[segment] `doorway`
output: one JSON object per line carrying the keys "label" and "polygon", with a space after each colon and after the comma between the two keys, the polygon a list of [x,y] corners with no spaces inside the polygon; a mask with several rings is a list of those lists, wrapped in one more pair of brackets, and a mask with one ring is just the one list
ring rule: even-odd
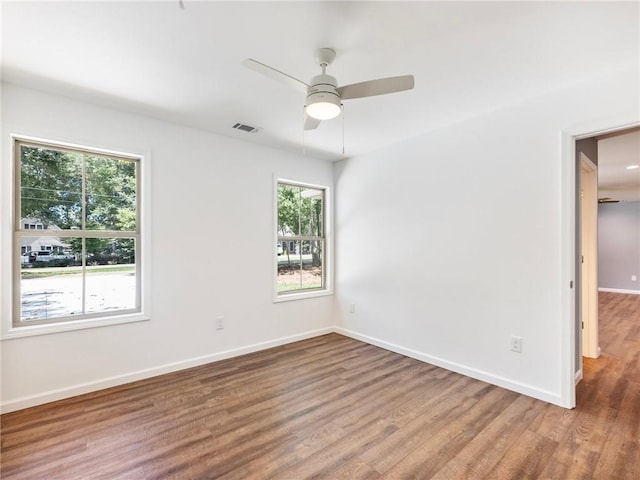
{"label": "doorway", "polygon": [[[599,157],[599,142],[609,138],[623,136],[640,128],[637,122],[614,128],[593,129],[587,134],[575,132],[571,137],[572,148],[570,157],[573,163],[573,179],[568,180],[573,182],[575,188],[572,193],[573,227],[573,277],[575,281],[575,289],[571,298],[574,335],[570,356],[573,360],[573,383],[574,387],[582,378],[582,357],[598,358],[600,354],[598,326],[599,257],[598,248],[598,206],[599,190],[604,186],[600,184],[599,175],[604,176],[608,161]],[[567,385],[566,398],[575,406],[575,390]],[[603,195],[614,196],[605,189]]]}

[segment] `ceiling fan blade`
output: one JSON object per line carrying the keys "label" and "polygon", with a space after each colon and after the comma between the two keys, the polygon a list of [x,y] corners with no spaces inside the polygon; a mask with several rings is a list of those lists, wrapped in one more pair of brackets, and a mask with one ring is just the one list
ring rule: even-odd
{"label": "ceiling fan blade", "polygon": [[337,88],[338,93],[342,99],[349,99],[367,97],[392,93],[413,89],[414,87],[414,79],[413,75],[407,75],[403,76],[391,77],[367,81],[348,85]]}
{"label": "ceiling fan blade", "polygon": [[267,65],[253,59],[249,58],[243,61],[242,64],[246,67],[273,79],[281,82],[293,87],[306,93],[309,85],[302,81],[294,77]]}
{"label": "ceiling fan blade", "polygon": [[306,114],[305,115],[304,126],[304,130],[311,130],[315,129],[320,125],[321,121],[322,120],[316,119]]}

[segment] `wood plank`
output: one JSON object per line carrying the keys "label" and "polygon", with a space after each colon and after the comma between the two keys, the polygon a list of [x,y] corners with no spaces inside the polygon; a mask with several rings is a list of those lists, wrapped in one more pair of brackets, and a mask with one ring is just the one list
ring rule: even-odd
{"label": "wood plank", "polygon": [[545,407],[542,403],[531,398],[520,396],[505,408],[463,448],[459,450],[452,460],[432,477],[435,480],[444,480],[453,478],[478,479],[484,479],[498,462],[515,443],[531,421]]}
{"label": "wood plank", "polygon": [[494,467],[486,476],[486,480],[520,479],[521,480],[536,479],[540,477],[553,453],[558,446],[558,442],[541,435],[537,434],[530,430],[525,430],[522,434]]}
{"label": "wood plank", "polygon": [[331,473],[331,478],[337,480],[374,480],[382,477],[365,462],[358,457],[356,457]]}
{"label": "wood plank", "polygon": [[598,464],[593,473],[594,478],[613,478],[621,480],[636,480],[640,475],[640,384],[630,382],[627,390],[615,421],[615,428],[611,429],[604,443]]}
{"label": "wood plank", "polygon": [[359,451],[366,450],[371,446],[382,440],[394,432],[398,428],[382,420],[378,420],[354,431],[349,435],[329,445],[283,471],[271,477],[275,480],[326,478],[332,478],[335,471],[355,458]]}
{"label": "wood plank", "polygon": [[[395,433],[382,442],[367,451],[360,454],[361,458],[367,462],[379,473],[385,473],[423,444],[425,432],[431,434],[448,425],[478,402],[474,395],[486,386],[480,382],[476,382],[464,377],[460,377],[454,388],[444,390],[415,409],[415,415],[404,415],[398,419],[393,410],[389,416],[389,422],[401,428]],[[455,391],[455,396],[450,395]]]}
{"label": "wood plank", "polygon": [[421,441],[414,450],[408,454],[390,470],[384,473],[387,479],[408,479],[431,478],[449,462],[483,429],[504,409],[516,399],[517,395],[497,387],[489,387],[484,395],[474,403],[465,406],[460,405],[461,409],[450,416],[448,413],[434,421],[434,426],[428,430],[429,434],[423,436]]}

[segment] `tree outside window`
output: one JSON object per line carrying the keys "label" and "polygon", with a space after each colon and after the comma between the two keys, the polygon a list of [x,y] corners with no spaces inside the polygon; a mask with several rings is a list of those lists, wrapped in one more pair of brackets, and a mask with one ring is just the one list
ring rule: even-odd
{"label": "tree outside window", "polygon": [[325,200],[325,189],[283,182],[277,182],[277,193],[278,228],[277,237],[277,291],[279,295],[311,290],[325,289],[325,270],[324,266],[325,238],[325,214],[324,210]]}

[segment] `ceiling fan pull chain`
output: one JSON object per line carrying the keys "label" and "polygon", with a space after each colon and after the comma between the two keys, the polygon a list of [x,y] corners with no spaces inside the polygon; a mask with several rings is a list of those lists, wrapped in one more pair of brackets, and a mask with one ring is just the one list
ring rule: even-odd
{"label": "ceiling fan pull chain", "polygon": [[302,149],[303,159],[306,158],[306,145],[305,141],[306,137],[305,132],[305,126],[306,116],[305,109],[303,106],[302,112],[303,110],[302,125]]}
{"label": "ceiling fan pull chain", "polygon": [[345,153],[345,112],[344,105],[341,104],[342,110],[342,154],[344,157]]}

